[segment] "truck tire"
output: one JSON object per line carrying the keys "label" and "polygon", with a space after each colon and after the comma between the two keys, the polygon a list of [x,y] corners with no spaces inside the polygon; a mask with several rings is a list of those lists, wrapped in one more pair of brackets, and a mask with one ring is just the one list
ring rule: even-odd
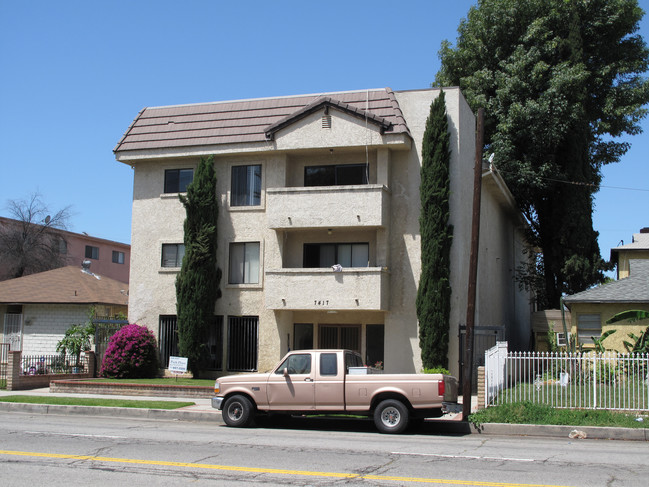
{"label": "truck tire", "polygon": [[226,425],[233,427],[245,427],[250,425],[254,418],[254,408],[252,403],[245,395],[234,395],[227,399],[222,410],[223,419]]}
{"label": "truck tire", "polygon": [[398,400],[392,399],[381,401],[374,412],[373,418],[376,427],[381,433],[394,434],[402,433],[408,427],[409,417],[409,410],[403,403]]}

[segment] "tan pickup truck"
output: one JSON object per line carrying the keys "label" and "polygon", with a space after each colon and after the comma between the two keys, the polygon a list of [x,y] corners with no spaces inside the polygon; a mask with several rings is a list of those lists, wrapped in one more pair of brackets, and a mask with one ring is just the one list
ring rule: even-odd
{"label": "tan pickup truck", "polygon": [[455,377],[439,374],[383,374],[363,366],[362,359],[358,353],[347,350],[296,350],[288,353],[271,372],[220,377],[215,384],[215,395],[212,399],[212,407],[222,410],[224,422],[229,426],[241,427],[250,425],[256,415],[267,413],[302,414],[343,413],[372,416],[378,430],[384,433],[401,433],[407,428],[410,418],[440,417],[449,407],[456,405],[458,386]]}

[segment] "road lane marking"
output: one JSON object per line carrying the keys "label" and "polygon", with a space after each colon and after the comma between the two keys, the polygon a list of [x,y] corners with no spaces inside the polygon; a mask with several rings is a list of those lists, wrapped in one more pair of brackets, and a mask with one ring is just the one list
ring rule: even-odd
{"label": "road lane marking", "polygon": [[78,437],[98,438],[121,439],[125,439],[128,438],[123,436],[105,435],[78,434],[64,433],[60,433],[40,431],[25,431],[26,434],[34,434],[55,436]]}
{"label": "road lane marking", "polygon": [[475,456],[469,455],[462,455],[440,454],[417,453],[405,452],[392,452],[390,453],[395,455],[414,456],[437,457],[443,458],[462,459],[494,460],[499,461],[531,462],[534,462],[534,459],[526,458],[504,457]]}
{"label": "road lane marking", "polygon": [[434,483],[446,485],[458,485],[488,487],[568,487],[555,485],[476,481],[471,481],[451,479],[443,479],[356,474],[331,472],[311,471],[249,467],[228,466],[207,464],[122,458],[102,457],[98,456],[65,454],[0,450],[1,455],[61,459],[133,464],[193,468],[238,472],[320,477],[403,482],[422,483]]}

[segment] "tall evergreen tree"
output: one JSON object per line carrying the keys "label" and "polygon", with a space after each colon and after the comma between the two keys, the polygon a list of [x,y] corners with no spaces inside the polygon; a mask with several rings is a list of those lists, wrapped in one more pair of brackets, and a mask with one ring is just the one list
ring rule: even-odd
{"label": "tall evergreen tree", "polygon": [[649,83],[640,75],[648,69],[649,53],[643,39],[636,32],[643,13],[636,0],[479,0],[459,26],[456,48],[444,42],[440,51],[442,65],[434,85],[459,85],[472,108],[485,108],[485,149],[496,154],[496,164],[531,225],[529,239],[532,246],[543,251],[536,270],[537,293],[544,307],[558,307],[562,294],[577,292],[603,280],[603,271],[610,267],[601,258],[592,220],[593,194],[599,189],[602,165],[619,161],[630,145],[615,139],[625,134],[636,134],[641,131],[639,122],[648,112],[643,106],[649,101]]}
{"label": "tall evergreen tree", "polygon": [[448,345],[451,290],[450,281],[450,253],[453,229],[449,222],[450,153],[449,146],[450,142],[444,92],[440,91],[439,95],[431,104],[422,144],[422,161],[420,191],[421,205],[420,223],[422,268],[416,301],[416,306],[419,323],[419,333],[422,362],[425,368],[440,367],[448,368]]}
{"label": "tall evergreen tree", "polygon": [[176,280],[178,339],[179,353],[188,359],[188,367],[196,376],[208,355],[206,344],[210,325],[214,323],[214,309],[216,300],[221,296],[219,285],[221,274],[216,262],[218,208],[216,190],[216,179],[213,160],[211,156],[201,160],[192,183],[188,186],[186,196],[178,195],[186,210],[186,218],[184,222],[184,236],[185,254],[183,258],[181,270]]}

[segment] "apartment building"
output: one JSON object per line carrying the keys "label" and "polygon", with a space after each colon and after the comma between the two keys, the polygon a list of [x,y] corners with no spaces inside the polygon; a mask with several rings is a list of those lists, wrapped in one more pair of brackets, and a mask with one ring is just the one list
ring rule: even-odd
{"label": "apartment building", "polygon": [[[50,228],[44,238],[49,239],[49,244],[56,248],[61,257],[61,266],[74,266],[81,268],[83,261],[89,261],[91,271],[98,275],[114,279],[123,283],[129,283],[130,255],[130,245],[96,237],[83,233],[76,233],[54,228]],[[0,217],[0,232],[20,231],[24,223],[17,220]],[[12,262],[0,260],[0,281],[11,278],[13,269]],[[31,226],[42,228],[38,223]]]}
{"label": "apartment building", "polygon": [[[200,158],[213,154],[219,198],[217,262],[223,271],[221,298],[216,302],[209,344],[214,375],[240,371],[270,369],[288,349],[344,347],[360,351],[370,364],[381,362],[387,372],[415,372],[421,369],[415,301],[420,272],[419,193],[422,136],[432,100],[440,94],[438,89],[396,92],[389,89],[367,90],[150,108],[143,108],[113,151],[118,161],[134,169],[129,320],[150,327],[158,337],[163,364],[175,351],[175,280],[182,262],[184,209],[177,196],[189,185]],[[511,196],[498,173],[486,167],[483,175],[482,214],[476,323],[517,345],[528,346],[530,334],[529,294],[519,289],[513,275],[524,257],[523,223]],[[453,294],[450,324],[449,362],[452,373],[460,371],[460,329],[466,317],[476,119],[457,87],[445,90],[451,137],[451,223],[454,227],[451,280]]]}

